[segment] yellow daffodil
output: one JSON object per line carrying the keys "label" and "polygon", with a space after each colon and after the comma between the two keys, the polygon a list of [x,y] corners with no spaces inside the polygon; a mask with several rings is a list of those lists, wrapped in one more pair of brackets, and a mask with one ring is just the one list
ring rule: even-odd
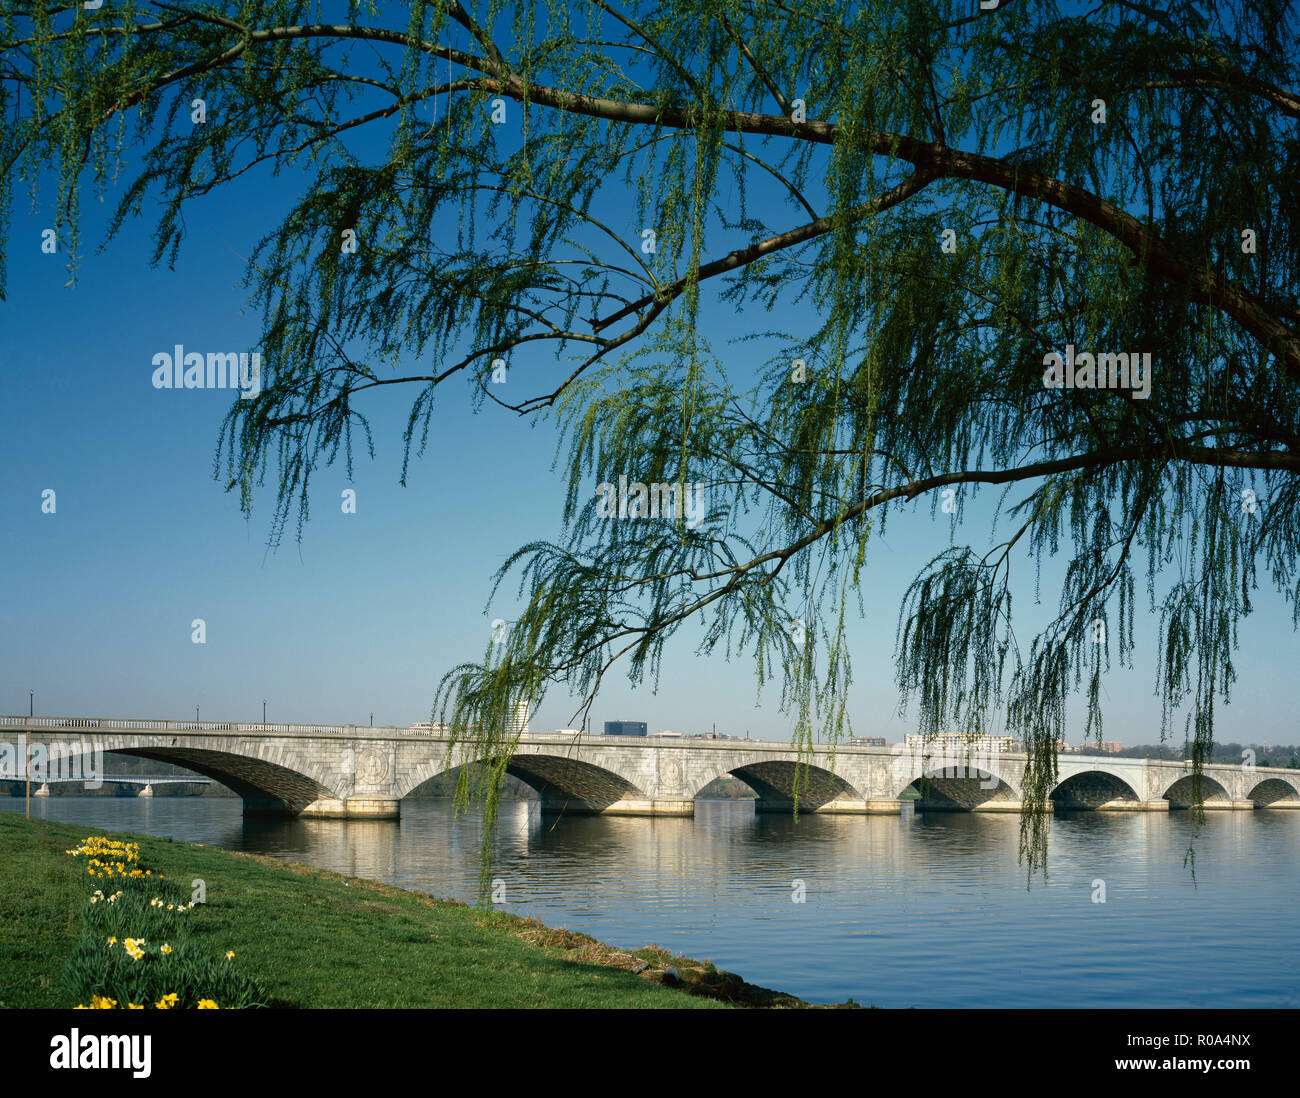
{"label": "yellow daffodil", "polygon": [[219,1009],[218,1004],[214,1001],[210,999],[201,999],[197,1004],[197,1009]]}
{"label": "yellow daffodil", "polygon": [[160,952],[163,954],[169,954],[173,951],[169,944],[165,943],[160,947]]}

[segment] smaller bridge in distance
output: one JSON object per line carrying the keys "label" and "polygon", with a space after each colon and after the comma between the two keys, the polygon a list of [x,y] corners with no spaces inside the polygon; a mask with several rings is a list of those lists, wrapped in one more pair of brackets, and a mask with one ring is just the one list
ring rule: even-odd
{"label": "smaller bridge in distance", "polygon": [[[37,781],[31,795],[37,797],[52,796],[51,785],[75,784],[85,786],[90,789],[97,789],[106,786],[139,786],[139,790],[135,795],[141,797],[153,797],[155,786],[176,785],[203,786],[215,784],[212,778],[200,776],[191,777],[132,775],[102,775],[98,777],[64,776],[45,774]],[[23,786],[27,780],[21,775],[17,778],[10,776],[0,777],[0,781],[8,783],[12,786]]]}

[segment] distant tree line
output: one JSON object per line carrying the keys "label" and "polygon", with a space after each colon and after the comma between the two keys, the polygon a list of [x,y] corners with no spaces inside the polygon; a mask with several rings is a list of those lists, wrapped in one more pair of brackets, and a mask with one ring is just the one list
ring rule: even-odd
{"label": "distant tree line", "polygon": [[[1259,766],[1300,769],[1300,746],[1270,745],[1247,745],[1232,742],[1213,745],[1207,762],[1240,764],[1244,758],[1243,752],[1254,751],[1254,765]],[[1128,747],[1114,754],[1119,757],[1149,758],[1175,761],[1184,759],[1184,749],[1166,743]],[[1088,755],[1110,754],[1094,746],[1083,746],[1078,753]]]}

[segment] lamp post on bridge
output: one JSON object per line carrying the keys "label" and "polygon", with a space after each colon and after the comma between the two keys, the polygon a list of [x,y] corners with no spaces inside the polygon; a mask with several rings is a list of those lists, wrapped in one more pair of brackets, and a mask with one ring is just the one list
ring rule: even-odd
{"label": "lamp post on bridge", "polygon": [[195,708],[196,710],[196,724],[199,723],[199,714],[200,708],[197,704]]}
{"label": "lamp post on bridge", "polygon": [[263,706],[263,718],[264,732],[266,727],[267,719],[267,714],[266,710],[267,704],[267,700],[263,698],[262,702]]}

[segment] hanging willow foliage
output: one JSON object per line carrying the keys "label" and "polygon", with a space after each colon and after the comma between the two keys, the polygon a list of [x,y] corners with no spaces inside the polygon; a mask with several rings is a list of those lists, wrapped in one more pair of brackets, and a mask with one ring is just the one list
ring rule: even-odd
{"label": "hanging willow foliage", "polygon": [[[132,166],[110,233],[159,200],[155,262],[171,262],[183,242],[186,208],[251,170],[299,171],[302,197],[265,227],[248,279],[265,321],[263,395],[233,404],[220,438],[217,470],[247,510],[269,469],[277,484],[273,544],[296,512],[301,537],[313,469],[352,453],[366,393],[384,385],[411,389],[405,460],[426,441],[439,385],[463,378],[486,400],[495,361],[509,359],[513,410],[553,424],[569,474],[563,542],[524,545],[497,577],[517,576],[526,605],[504,642],[446,676],[434,704],[469,760],[458,794],[485,793],[484,882],[514,708],[562,683],[590,701],[621,657],[634,681],[657,675],[664,646],[687,623],[704,622],[703,649],[752,654],[760,683],[778,678],[801,751],[845,732],[851,667],[845,629],[891,509],[952,489],[960,511],[981,485],[1003,485],[1014,530],[992,548],[955,544],[921,569],[899,613],[896,675],[924,730],[988,731],[998,713],[1031,754],[1022,849],[1031,871],[1044,863],[1043,817],[1071,695],[1083,691],[1089,733],[1101,736],[1101,675],[1132,656],[1139,570],[1158,624],[1163,737],[1182,714],[1198,775],[1233,678],[1232,656],[1261,561],[1296,612],[1300,234],[1300,19],[1284,0],[1056,3],[895,0],[868,3],[729,0],[415,2],[407,7],[245,1],[202,5],[2,3],[0,216],[9,217],[14,185],[57,177],[57,227],[75,275],[80,187],[102,194]],[[592,505],[592,484],[617,478],[707,486],[703,521],[607,522]],[[1153,354],[1149,398],[1126,388],[1045,388],[1044,357],[1066,349]],[[1056,618],[1024,648],[1013,632],[1009,577],[1016,544],[1039,562],[1067,551]],[[699,321],[745,310],[773,313],[764,365],[708,343]],[[653,253],[630,226],[653,226]],[[346,229],[365,244],[341,255]],[[1097,645],[1095,622],[1117,626]]]}

